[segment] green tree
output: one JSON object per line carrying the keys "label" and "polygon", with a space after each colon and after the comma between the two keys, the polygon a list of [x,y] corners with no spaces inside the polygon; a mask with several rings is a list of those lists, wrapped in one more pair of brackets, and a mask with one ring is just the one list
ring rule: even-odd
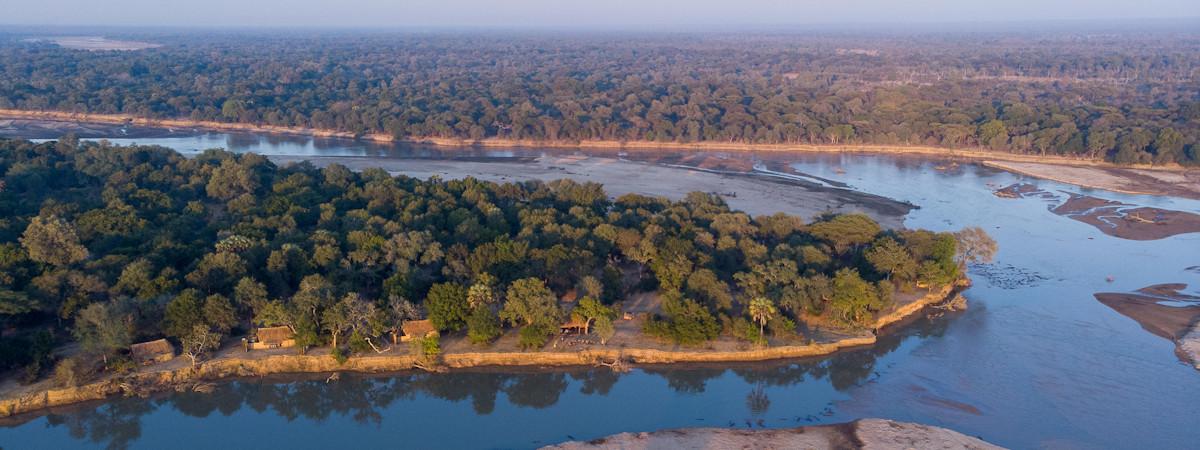
{"label": "green tree", "polygon": [[350,310],[351,306],[349,300],[345,298],[343,300],[336,303],[325,309],[322,314],[321,325],[322,329],[330,333],[331,341],[331,347],[336,351],[340,349],[337,339],[351,328],[353,319]]}
{"label": "green tree", "polygon": [[554,327],[550,325],[541,323],[537,323],[523,326],[518,333],[520,347],[524,350],[531,350],[543,348],[554,331]]}
{"label": "green tree", "polygon": [[475,309],[489,306],[495,303],[499,300],[494,288],[495,288],[496,278],[487,273],[482,273],[477,276],[476,281],[470,287],[467,294],[467,302],[470,308]]}
{"label": "green tree", "polygon": [[562,312],[558,305],[556,296],[547,288],[542,280],[535,278],[523,278],[513,282],[507,290],[505,305],[500,314],[500,318],[515,326],[543,325],[547,327],[555,327],[562,319]]}
{"label": "green tree", "polygon": [[206,186],[206,192],[209,197],[224,201],[228,201],[242,195],[251,194],[257,191],[261,183],[253,169],[246,164],[244,160],[240,162],[234,158],[227,158],[213,171]]}
{"label": "green tree", "polygon": [[979,138],[979,142],[991,149],[998,150],[1005,148],[1008,142],[1009,137],[1009,133],[1007,128],[1003,121],[993,119],[979,126],[978,134]]}
{"label": "green tree", "polygon": [[685,298],[677,292],[663,292],[662,297],[663,312],[666,316],[665,320],[655,319],[646,322],[644,331],[648,334],[669,340],[682,345],[698,345],[716,338],[720,331],[720,326],[709,310],[693,301]]}
{"label": "green tree", "polygon": [[479,345],[484,345],[491,342],[500,336],[501,332],[500,321],[496,314],[487,306],[474,308],[467,319],[468,337],[471,343]]}
{"label": "green tree", "polygon": [[763,297],[754,297],[749,303],[748,308],[748,312],[752,319],[760,325],[759,334],[760,338],[765,344],[765,327],[768,321],[775,317],[778,313],[776,306],[768,299]]}
{"label": "green tree", "polygon": [[59,266],[67,266],[87,259],[89,254],[87,249],[80,242],[74,227],[69,223],[59,217],[51,215],[46,217],[37,216],[32,219],[20,239],[21,244],[26,250],[30,259],[37,262]]}
{"label": "green tree", "polygon": [[689,242],[676,238],[670,238],[656,251],[657,255],[650,264],[651,268],[658,280],[663,290],[681,291],[685,281],[691,273],[694,265],[692,253],[693,249]]}
{"label": "green tree", "polygon": [[456,331],[462,329],[465,325],[471,309],[468,303],[467,296],[468,292],[463,286],[456,283],[440,283],[432,286],[427,295],[425,303],[429,318],[437,329],[441,331]]}
{"label": "green tree", "polygon": [[80,310],[75,322],[73,333],[84,351],[102,357],[107,364],[107,357],[131,345],[134,333],[134,316],[127,304],[123,302],[94,303]]}
{"label": "green tree", "polygon": [[809,230],[811,234],[834,245],[841,254],[852,248],[871,242],[879,234],[881,230],[878,224],[868,216],[856,213],[836,216],[831,219],[810,224]]}
{"label": "green tree", "polygon": [[593,275],[587,275],[580,280],[578,288],[579,295],[582,297],[590,297],[596,299],[603,299],[605,294],[603,283]]}
{"label": "green tree", "polygon": [[832,285],[832,295],[829,306],[835,320],[847,325],[865,326],[871,322],[872,312],[877,311],[883,306],[879,298],[876,288],[861,278],[855,269],[843,268],[836,272]]}
{"label": "green tree", "polygon": [[215,252],[204,255],[193,271],[186,276],[186,280],[194,286],[208,293],[227,292],[232,289],[235,285],[246,273],[247,269],[245,260],[237,254],[226,252]]}
{"label": "green tree", "polygon": [[195,290],[189,289],[183,291],[168,302],[165,310],[163,331],[166,335],[180,339],[191,333],[195,326],[205,324],[202,308],[204,303]]}
{"label": "green tree", "polygon": [[204,322],[218,333],[222,335],[228,334],[230,330],[236,326],[238,321],[236,312],[231,302],[227,297],[220,295],[211,295],[205,299],[202,311]]}
{"label": "green tree", "polygon": [[711,308],[718,310],[728,310],[732,308],[732,298],[728,284],[720,280],[712,270],[705,268],[695,270],[688,278],[686,285],[686,293],[705,302]]}
{"label": "green tree", "polygon": [[1183,151],[1185,143],[1185,137],[1174,128],[1168,127],[1160,130],[1153,143],[1153,147],[1155,155],[1153,162],[1156,164],[1164,164],[1177,162],[1181,161],[1184,157]]}
{"label": "green tree", "polygon": [[875,241],[864,253],[865,257],[875,270],[886,275],[886,279],[891,280],[895,277],[897,281],[904,282],[910,280],[915,276],[917,269],[917,263],[905,248],[891,237],[884,237]]}
{"label": "green tree", "polygon": [[606,345],[609,340],[615,335],[616,331],[614,322],[612,318],[602,316],[597,319],[594,327],[594,331],[599,338],[602,345]]}
{"label": "green tree", "polygon": [[173,268],[164,269],[156,274],[152,263],[146,259],[141,258],[126,266],[122,271],[113,289],[114,293],[133,296],[138,299],[151,299],[172,291],[178,283],[173,277],[175,272]]}
{"label": "green tree", "polygon": [[572,311],[572,316],[576,316],[584,320],[587,328],[585,332],[590,331],[591,324],[601,318],[607,318],[611,319],[616,316],[616,311],[612,308],[604,305],[599,301],[591,297],[583,297]]}
{"label": "green tree", "polygon": [[313,332],[312,338],[316,338],[316,332],[321,319],[321,311],[335,303],[337,298],[334,286],[324,277],[318,274],[314,274],[304,277],[301,281],[299,288],[291,300],[289,307],[293,325],[298,335],[309,331]]}
{"label": "green tree", "polygon": [[234,289],[234,300],[239,307],[245,309],[254,309],[268,301],[268,294],[265,285],[249,277],[244,277],[238,281]]}

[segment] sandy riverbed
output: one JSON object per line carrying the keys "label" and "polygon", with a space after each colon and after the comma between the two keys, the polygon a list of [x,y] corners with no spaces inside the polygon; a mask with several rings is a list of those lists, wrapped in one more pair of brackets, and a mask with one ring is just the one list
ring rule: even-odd
{"label": "sandy riverbed", "polygon": [[797,449],[995,449],[1002,448],[976,438],[943,428],[881,419],[862,419],[851,423],[781,429],[764,429],[702,428],[667,430],[648,433],[623,433],[587,442],[569,442],[543,448],[562,450],[607,449]]}
{"label": "sandy riverbed", "polygon": [[468,160],[439,160],[336,157],[270,156],[272,161],[283,164],[307,160],[318,166],[341,164],[353,170],[379,167],[389,172],[425,179],[435,175],[445,179],[472,177],[487,181],[506,182],[533,180],[549,181],[563,178],[603,184],[606,191],[614,197],[630,193],[666,197],[677,201],[694,191],[719,193],[732,208],[753,215],[766,215],[782,212],[799,216],[807,220],[825,212],[845,213],[860,212],[868,214],[887,228],[899,228],[912,206],[895,200],[851,190],[748,174],[731,174],[615,159],[585,156],[546,156],[518,162],[505,162]]}
{"label": "sandy riverbed", "polygon": [[1084,165],[1074,165],[1013,161],[984,161],[983,165],[1024,175],[1087,187],[1125,193],[1138,194],[1175,196],[1200,200],[1200,171],[1195,170],[1183,171],[1150,170],[1142,168],[1128,168],[1112,166]]}
{"label": "sandy riverbed", "polygon": [[50,41],[64,48],[70,49],[92,51],[132,51],[162,47],[161,44],[137,41],[130,41],[111,39],[98,36],[62,36],[56,37],[27,39],[27,41],[33,42],[40,41]]}
{"label": "sandy riverbed", "polygon": [[938,147],[882,145],[753,144],[722,142],[679,143],[673,142],[621,141],[551,141],[490,138],[479,140],[431,137],[415,137],[399,138],[384,134],[358,134],[335,130],[253,124],[138,117],[132,115],[79,113],[60,111],[32,111],[0,108],[0,118],[34,121],[51,121],[147,127],[234,131],[288,135],[347,138],[386,143],[408,142],[451,148],[498,148],[531,147],[571,149],[617,149],[633,151],[742,151],[796,153],[851,153],[920,155],[981,161],[984,165],[1036,177],[1089,187],[1132,193],[1177,196],[1200,199],[1200,170],[1183,170],[1178,167],[1144,166],[1131,167],[1114,165],[1105,161],[1048,155],[1031,155],[988,151],[980,149],[955,149]]}
{"label": "sandy riverbed", "polygon": [[1200,298],[1180,292],[1188,286],[1184,284],[1161,284],[1147,287],[1132,293],[1098,293],[1094,295],[1100,302],[1137,322],[1144,329],[1154,334],[1173,341],[1177,346],[1176,352],[1180,359],[1194,365],[1200,370]]}
{"label": "sandy riverbed", "polygon": [[[1188,212],[1134,205],[1087,195],[1067,193],[1067,200],[1056,206],[1049,207],[1051,212],[1071,219],[1091,225],[1108,235],[1131,240],[1153,240],[1166,238],[1180,234],[1200,232],[1200,215]],[[1026,183],[1018,183],[995,190],[995,195],[1002,198],[1029,198],[1034,197],[1057,202],[1061,195],[1040,189],[1036,186]]]}

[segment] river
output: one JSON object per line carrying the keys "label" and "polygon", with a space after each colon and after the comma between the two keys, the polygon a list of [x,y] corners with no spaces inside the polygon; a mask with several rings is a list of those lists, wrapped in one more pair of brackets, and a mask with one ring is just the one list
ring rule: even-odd
{"label": "river", "polygon": [[[101,446],[139,448],[341,447],[352,438],[363,448],[526,448],[573,439],[590,439],[619,432],[695,426],[786,427],[877,417],[942,426],[1013,448],[1193,448],[1200,439],[1200,372],[1177,360],[1173,345],[1093,299],[1094,292],[1124,292],[1159,283],[1189,283],[1192,294],[1200,287],[1200,273],[1186,269],[1200,264],[1200,233],[1184,234],[1160,240],[1133,241],[1105,235],[1094,227],[1048,212],[1049,199],[1002,199],[991,193],[997,187],[1024,180],[1054,193],[1083,193],[1129,203],[1200,213],[1200,201],[1112,193],[1028,178],[967,163],[949,166],[941,161],[872,155],[760,155],[733,153],[722,158],[766,158],[815,177],[920,206],[903,218],[906,226],[948,231],[979,224],[1001,244],[995,263],[971,268],[975,285],[965,293],[971,303],[968,311],[923,319],[869,348],[818,359],[705,367],[643,367],[617,375],[606,369],[503,370],[379,376],[347,375],[327,383],[324,376],[243,380],[219,384],[213,394],[177,393],[80,405],[1,426],[0,447],[63,449]],[[280,156],[334,156],[387,159],[459,157],[464,152],[288,137],[208,134],[193,136],[137,139],[137,143],[163,145],[188,153],[213,146]],[[562,154],[533,148],[517,150],[469,150],[483,164],[523,164],[506,158]],[[608,154],[601,157],[663,160],[663,154],[649,156]]]}

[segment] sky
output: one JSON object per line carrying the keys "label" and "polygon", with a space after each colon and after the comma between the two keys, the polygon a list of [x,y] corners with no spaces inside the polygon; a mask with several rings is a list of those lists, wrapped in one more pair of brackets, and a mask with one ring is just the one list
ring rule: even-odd
{"label": "sky", "polygon": [[555,28],[752,26],[756,25],[891,24],[911,24],[985,22],[991,23],[1076,20],[1124,21],[1135,19],[1200,17],[1200,0],[499,0],[49,0],[0,0],[0,24],[18,25],[183,26],[408,27],[532,27]]}

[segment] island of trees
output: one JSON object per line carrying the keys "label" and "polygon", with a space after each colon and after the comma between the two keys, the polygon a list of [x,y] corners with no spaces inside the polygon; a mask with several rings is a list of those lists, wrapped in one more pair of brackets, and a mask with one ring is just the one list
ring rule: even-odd
{"label": "island of trees", "polygon": [[[994,243],[977,228],[954,234],[915,230],[883,230],[865,215],[822,216],[809,222],[783,214],[754,217],[732,210],[716,194],[694,193],[679,201],[633,195],[610,199],[600,185],[566,180],[499,184],[474,180],[420,180],[373,169],[357,172],[335,165],[320,169],[306,163],[278,167],[262,156],[210,150],[190,159],[158,146],[116,147],[66,138],[44,143],[0,139],[0,273],[0,369],[15,370],[30,382],[53,373],[69,382],[98,368],[114,371],[131,370],[130,343],[165,337],[195,360],[257,327],[284,326],[293,331],[299,350],[327,345],[339,359],[380,349],[407,320],[428,318],[443,335],[460,336],[484,349],[504,333],[519,333],[520,346],[532,352],[543,348],[564,321],[582,322],[603,340],[611,337],[619,309],[612,307],[634,293],[658,293],[662,311],[647,319],[641,331],[654,340],[696,346],[725,335],[758,344],[768,337],[804,340],[805,323],[852,329],[869,326],[875,314],[919,287],[943,286],[958,279],[964,264],[994,250]],[[439,340],[421,338],[418,351],[436,354]],[[53,351],[76,342],[60,361]],[[570,292],[577,298],[568,305],[559,299]]]}
{"label": "island of trees", "polygon": [[0,33],[0,108],[110,114],[323,129],[394,137],[582,141],[714,142],[747,144],[922,145],[1109,160],[1119,163],[1200,164],[1199,55],[1195,31],[1075,31],[1050,33],[798,34],[648,34],[642,35],[499,33],[458,34],[245,32],[231,33],[138,34],[127,37],[164,44],[159,48],[125,52],[93,52],[65,49],[46,41],[27,42],[22,35]]}

